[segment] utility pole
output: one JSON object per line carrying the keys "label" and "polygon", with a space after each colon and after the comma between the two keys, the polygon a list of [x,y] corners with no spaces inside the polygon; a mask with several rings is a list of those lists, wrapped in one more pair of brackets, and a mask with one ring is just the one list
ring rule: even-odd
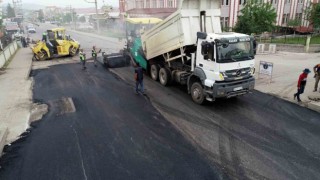
{"label": "utility pole", "polygon": [[100,35],[99,19],[98,16],[97,0],[95,0],[95,5],[97,20],[96,19],[97,23],[97,30]]}
{"label": "utility pole", "polygon": [[[72,24],[74,24],[74,20],[72,7],[70,4],[69,9],[70,7],[70,11],[72,22]],[[72,30],[72,25],[71,28]]]}
{"label": "utility pole", "polygon": [[75,13],[75,12],[71,5],[69,5],[69,9],[71,16],[72,21],[71,28],[71,30],[73,26],[73,29],[76,29],[76,17],[74,17]]}
{"label": "utility pole", "polygon": [[96,17],[97,29],[98,33],[100,33],[99,20],[98,13],[97,0],[94,0],[94,2],[90,2],[86,0],[84,0],[88,3],[95,3]]}

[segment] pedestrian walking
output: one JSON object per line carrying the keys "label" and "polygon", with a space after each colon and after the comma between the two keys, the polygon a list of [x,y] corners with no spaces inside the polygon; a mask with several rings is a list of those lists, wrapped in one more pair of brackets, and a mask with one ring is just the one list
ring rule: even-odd
{"label": "pedestrian walking", "polygon": [[[94,66],[97,67],[97,53],[96,48],[97,47],[93,46],[92,51],[92,55],[94,62]],[[102,52],[101,51],[101,49],[100,49],[98,53]]]}
{"label": "pedestrian walking", "polygon": [[[314,66],[313,71],[314,69],[315,76],[314,74],[315,82],[314,91],[315,93],[318,89],[318,86],[320,78],[320,64],[316,64],[318,65]],[[320,88],[319,91],[320,93]]]}
{"label": "pedestrian walking", "polygon": [[21,36],[21,39],[22,47],[24,47],[24,48],[28,46],[26,45],[26,43],[27,45],[26,40],[24,36]]}
{"label": "pedestrian walking", "polygon": [[298,81],[297,89],[297,93],[294,94],[294,99],[298,98],[296,99],[298,100],[296,101],[301,102],[300,95],[301,94],[305,93],[304,92],[305,86],[306,86],[307,78],[308,75],[311,71],[307,68],[302,71],[304,72],[300,74]]}
{"label": "pedestrian walking", "polygon": [[83,51],[83,49],[80,49],[79,55],[80,57],[80,61],[82,64],[82,69],[85,70],[86,68],[85,64],[86,62],[86,55]]}
{"label": "pedestrian walking", "polygon": [[[139,92],[139,91],[143,94],[145,94],[144,90],[143,75],[143,70],[139,63],[136,63],[135,74],[134,79],[135,77],[136,85],[136,94],[140,93]],[[140,89],[139,87],[140,85]]]}

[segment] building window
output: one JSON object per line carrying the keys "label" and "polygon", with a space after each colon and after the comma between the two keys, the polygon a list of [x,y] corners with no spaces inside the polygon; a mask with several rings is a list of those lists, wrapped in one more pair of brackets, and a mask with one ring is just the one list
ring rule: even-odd
{"label": "building window", "polygon": [[295,18],[297,20],[301,21],[302,19],[302,13],[296,13]]}
{"label": "building window", "polygon": [[221,28],[224,29],[229,27],[229,17],[220,17],[220,20]]}
{"label": "building window", "polygon": [[287,3],[290,3],[290,0],[287,0]]}
{"label": "building window", "polygon": [[290,14],[283,14],[282,24],[287,24],[288,20],[289,20]]}
{"label": "building window", "polygon": [[303,3],[303,0],[298,0],[299,5],[300,4]]}
{"label": "building window", "polygon": [[146,3],[146,8],[150,8],[150,0],[147,0]]}
{"label": "building window", "polygon": [[164,8],[164,0],[159,0],[159,8]]}
{"label": "building window", "polygon": [[225,27],[229,27],[229,17],[225,17],[225,25],[224,23]]}
{"label": "building window", "polygon": [[168,0],[168,7],[171,8],[173,7],[173,0]]}
{"label": "building window", "polygon": [[246,4],[246,0],[239,0],[239,5],[245,5]]}
{"label": "building window", "polygon": [[142,0],[136,0],[136,8],[144,8],[144,1]]}
{"label": "building window", "polygon": [[152,0],[152,3],[151,8],[157,8],[157,1],[156,0]]}
{"label": "building window", "polygon": [[221,3],[222,1],[222,5],[228,6],[229,4],[229,0],[222,0]]}

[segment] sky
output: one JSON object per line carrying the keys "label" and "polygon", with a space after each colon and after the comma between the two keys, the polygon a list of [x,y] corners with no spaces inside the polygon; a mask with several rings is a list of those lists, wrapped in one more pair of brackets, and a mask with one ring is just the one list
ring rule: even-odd
{"label": "sky", "polygon": [[[37,4],[47,6],[54,6],[65,7],[70,5],[75,8],[80,8],[93,7],[96,5],[93,3],[87,3],[90,2],[94,2],[94,0],[21,0],[22,2],[22,4],[27,3]],[[103,3],[114,6],[114,7],[118,7],[119,1],[120,0],[97,0],[98,6],[99,7],[100,7],[104,4]],[[3,3],[8,3],[12,4],[12,1],[14,0],[3,0]],[[19,0],[15,0],[13,1],[17,1]],[[87,1],[89,2],[86,2]]]}

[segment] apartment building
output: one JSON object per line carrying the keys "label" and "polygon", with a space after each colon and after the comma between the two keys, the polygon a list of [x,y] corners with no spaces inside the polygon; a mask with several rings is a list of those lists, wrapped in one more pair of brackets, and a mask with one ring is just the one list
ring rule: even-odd
{"label": "apartment building", "polygon": [[[305,20],[304,11],[305,8],[309,6],[310,3],[320,3],[320,0],[259,0],[266,3],[268,2],[272,4],[272,5],[275,9],[277,14],[276,23],[277,26],[281,26],[286,27],[289,20],[294,19],[298,19],[301,23],[301,27],[298,28],[302,32],[308,31],[307,30],[309,26],[309,22]],[[246,2],[246,0],[222,0],[221,3],[221,24],[223,28],[228,27],[232,28],[233,27],[234,27],[237,21],[240,11],[244,6]]]}
{"label": "apartment building", "polygon": [[[131,17],[157,17],[162,18],[166,17],[176,10],[179,0],[119,0],[120,12],[124,13],[125,12]],[[304,13],[304,9],[311,3],[320,3],[320,0],[258,0],[258,1],[267,3],[268,2],[272,4],[275,9],[277,14],[276,25],[286,27],[290,19],[297,19],[301,21],[301,27],[299,28],[302,32],[307,30],[309,26],[309,22],[305,20]],[[240,11],[245,5],[247,0],[221,0],[221,28],[233,28],[237,22]]]}
{"label": "apartment building", "polygon": [[177,8],[177,1],[179,0],[119,0],[119,5],[120,13],[125,13],[131,17],[153,17],[164,18],[168,16],[174,12]]}

